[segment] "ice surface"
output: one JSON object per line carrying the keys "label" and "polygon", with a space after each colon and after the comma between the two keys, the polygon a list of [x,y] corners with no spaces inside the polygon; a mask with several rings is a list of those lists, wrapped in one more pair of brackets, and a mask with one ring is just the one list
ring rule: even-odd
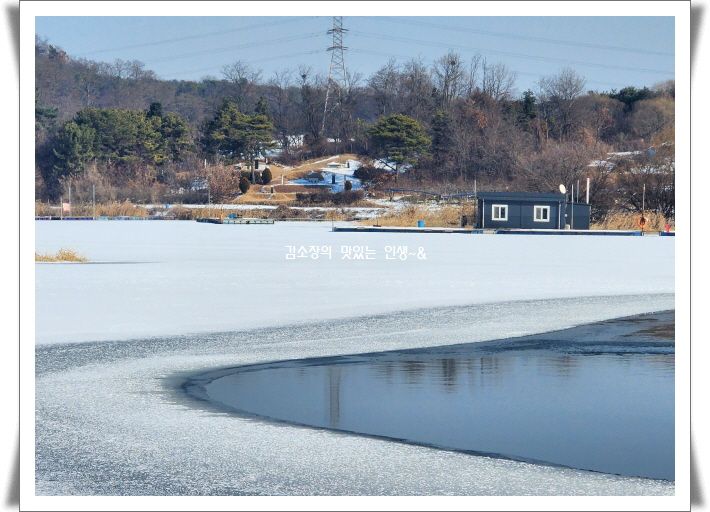
{"label": "ice surface", "polygon": [[[532,465],[293,426],[256,421],[209,410],[204,403],[191,401],[180,389],[184,374],[247,363],[470,342],[546,331],[621,316],[673,308],[673,240],[668,238],[554,237],[333,233],[324,224],[220,225],[162,221],[118,222],[37,222],[37,249],[45,252],[68,246],[105,265],[37,265],[36,493],[129,495],[344,494],[645,495],[674,493],[672,483]],[[333,260],[285,260],[285,245],[333,245]],[[385,261],[384,245],[424,246],[428,260]],[[368,245],[378,251],[373,261],[340,261],[340,245]],[[64,342],[119,340],[60,344]]]}
{"label": "ice surface", "polygon": [[[674,289],[674,239],[670,237],[562,237],[436,234],[347,233],[330,231],[330,223],[277,223],[273,225],[215,225],[184,221],[125,221],[81,222],[36,221],[36,249],[45,253],[64,247],[74,249],[94,261],[114,264],[74,265],[36,265],[36,343],[71,342],[233,330],[380,313],[415,308],[532,299],[629,294],[673,293]],[[287,246],[331,245],[333,258],[286,260]],[[427,260],[410,257],[405,261],[385,259],[385,246],[407,246],[412,253],[422,246]],[[375,260],[341,260],[341,246],[366,246],[376,251]]]}
{"label": "ice surface", "polygon": [[210,410],[207,403],[191,400],[180,390],[181,373],[201,372],[205,369],[276,360],[426,346],[477,340],[553,328],[571,322],[583,322],[650,309],[671,308],[673,296],[658,295],[534,301],[435,309],[235,333],[65,345],[42,345],[37,348],[36,428],[36,493],[43,494],[167,495],[178,494],[327,494],[580,495],[630,495],[673,494],[674,486],[669,482],[629,478],[493,459],[374,439],[248,419]]}

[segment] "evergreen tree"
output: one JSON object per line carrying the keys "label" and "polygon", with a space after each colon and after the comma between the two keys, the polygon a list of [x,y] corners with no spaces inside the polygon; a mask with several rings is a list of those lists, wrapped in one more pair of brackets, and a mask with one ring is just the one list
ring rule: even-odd
{"label": "evergreen tree", "polygon": [[263,97],[265,96],[260,96],[256,104],[255,109],[255,114],[257,114],[262,115],[267,117],[269,116],[269,112],[267,100]]}
{"label": "evergreen tree", "polygon": [[239,181],[238,185],[239,189],[242,194],[246,194],[248,191],[250,187],[250,183],[248,179],[246,177],[242,176]]}
{"label": "evergreen tree", "polygon": [[415,165],[419,158],[427,153],[431,144],[431,140],[422,127],[416,120],[408,116],[400,114],[394,114],[382,117],[368,130],[368,134],[373,154],[397,173],[403,164]]}
{"label": "evergreen tree", "polygon": [[61,180],[66,177],[79,174],[84,171],[85,165],[94,157],[93,148],[95,137],[94,129],[80,125],[75,122],[71,121],[64,124],[59,130],[55,137],[52,149],[52,163],[51,167],[46,168],[43,177],[47,188],[53,196],[59,193]]}
{"label": "evergreen tree", "polygon": [[438,165],[442,165],[449,159],[450,153],[453,147],[453,135],[450,117],[446,111],[440,110],[435,114],[431,124],[431,140],[432,154]]}
{"label": "evergreen tree", "polygon": [[273,125],[266,115],[262,114],[247,115],[240,112],[235,102],[227,100],[222,105],[213,119],[207,122],[203,129],[203,144],[206,151],[211,154],[219,154],[230,160],[235,160],[242,156],[252,163],[255,158],[259,156],[262,150],[271,147]]}
{"label": "evergreen tree", "polygon": [[157,118],[163,117],[163,108],[161,103],[159,102],[152,102],[150,105],[146,115],[150,118],[151,117],[159,117]]}

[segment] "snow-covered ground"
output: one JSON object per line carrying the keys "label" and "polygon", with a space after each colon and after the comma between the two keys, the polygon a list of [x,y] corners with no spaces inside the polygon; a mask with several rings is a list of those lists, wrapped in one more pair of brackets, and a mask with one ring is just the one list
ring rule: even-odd
{"label": "snow-covered ground", "polygon": [[[278,360],[482,341],[551,330],[615,317],[674,308],[674,240],[669,237],[565,237],[429,234],[332,233],[324,223],[278,223],[274,225],[211,225],[192,222],[36,222],[37,251],[73,248],[101,265],[36,265],[36,388],[36,494],[407,494],[594,495],[673,494],[674,484],[486,458],[356,436],[264,422],[206,410],[202,404],[191,403],[180,390],[180,375],[218,367]],[[332,259],[286,259],[287,246],[332,246]],[[405,246],[415,253],[422,246],[427,259],[387,260],[385,246]],[[373,260],[342,260],[341,249],[365,246],[376,251]]]}
{"label": "snow-covered ground", "polygon": [[[341,192],[345,190],[345,181],[350,181],[353,190],[357,190],[362,188],[362,183],[360,179],[353,177],[354,173],[362,164],[357,160],[348,159],[345,164],[332,163],[318,171],[323,175],[323,181],[314,184],[305,178],[301,178],[289,181],[289,184],[315,186],[329,189],[333,193]],[[333,177],[335,182],[333,184]]]}
{"label": "snow-covered ground", "polygon": [[[184,221],[140,222],[122,221],[86,222],[36,221],[36,251],[49,252],[68,247],[103,265],[36,265],[36,343],[71,342],[233,330],[305,322],[318,319],[359,316],[415,308],[532,299],[629,294],[673,293],[674,287],[674,240],[670,237],[559,237],[441,234],[337,233],[330,231],[330,223],[277,223],[273,225],[215,225]],[[287,259],[288,247],[331,247],[332,257]],[[426,260],[409,255],[406,261],[387,259],[387,246],[405,247],[415,255],[421,246]],[[342,259],[342,251],[364,247],[375,253],[370,260]]]}

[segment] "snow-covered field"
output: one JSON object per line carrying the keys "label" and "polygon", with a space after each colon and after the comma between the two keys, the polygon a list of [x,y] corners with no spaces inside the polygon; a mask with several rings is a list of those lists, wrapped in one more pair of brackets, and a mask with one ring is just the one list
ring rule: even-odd
{"label": "snow-covered field", "polygon": [[[210,368],[278,360],[478,341],[541,332],[614,317],[674,308],[674,239],[654,237],[565,237],[429,234],[332,233],[325,223],[258,225],[213,225],[184,222],[47,222],[36,222],[37,251],[73,248],[101,265],[36,265],[37,412],[36,441],[36,494],[499,494],[504,495],[673,494],[674,484],[479,457],[380,440],[259,421],[211,411],[188,400],[180,390],[180,375]],[[332,246],[332,258],[286,260],[287,246]],[[427,259],[387,260],[384,246],[405,246],[414,254],[422,246]],[[342,260],[341,247],[366,246],[375,252],[373,260]]]}
{"label": "snow-covered field", "polygon": [[[320,319],[350,317],[415,308],[532,299],[674,292],[674,239],[669,237],[559,237],[441,234],[333,233],[329,223],[277,223],[273,225],[215,225],[184,221],[124,221],[80,222],[36,221],[36,251],[49,253],[63,247],[74,249],[100,265],[36,265],[36,343],[71,342],[222,331],[290,324]],[[331,246],[332,257],[286,259],[287,246]],[[387,260],[386,246],[405,246],[414,254],[422,247],[427,259]],[[366,247],[376,252],[371,260],[342,259],[342,248]],[[571,317],[566,325],[577,323]]]}

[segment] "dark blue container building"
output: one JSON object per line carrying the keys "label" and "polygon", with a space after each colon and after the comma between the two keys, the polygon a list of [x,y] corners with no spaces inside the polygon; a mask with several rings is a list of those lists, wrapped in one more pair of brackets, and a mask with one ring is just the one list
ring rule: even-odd
{"label": "dark blue container building", "polygon": [[476,227],[480,229],[566,229],[567,225],[571,229],[589,229],[590,223],[590,205],[583,203],[567,203],[565,194],[555,193],[499,192],[479,192],[477,196],[478,208]]}

